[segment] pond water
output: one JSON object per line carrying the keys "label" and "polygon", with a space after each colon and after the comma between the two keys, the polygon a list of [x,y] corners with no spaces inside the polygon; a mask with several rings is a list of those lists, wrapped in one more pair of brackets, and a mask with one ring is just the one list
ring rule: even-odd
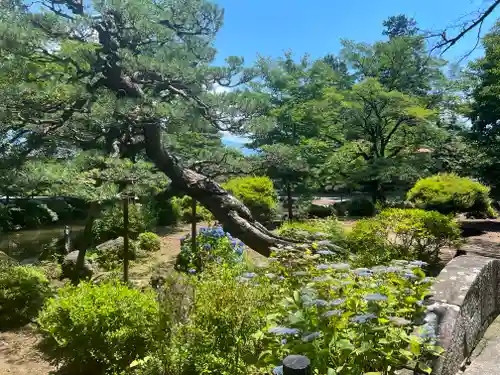
{"label": "pond water", "polygon": [[[4,252],[11,257],[19,261],[27,261],[30,263],[39,260],[44,260],[48,259],[57,252],[58,242],[64,238],[64,228],[65,224],[59,224],[59,225],[30,230],[23,230],[15,232],[5,233],[0,233],[0,251]],[[84,227],[82,223],[70,224],[72,239],[75,239],[77,235],[83,231]]]}

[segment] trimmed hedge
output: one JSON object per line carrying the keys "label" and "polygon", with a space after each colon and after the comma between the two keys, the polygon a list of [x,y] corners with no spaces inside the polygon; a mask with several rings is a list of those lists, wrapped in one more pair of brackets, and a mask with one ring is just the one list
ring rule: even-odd
{"label": "trimmed hedge", "polygon": [[477,218],[494,217],[497,215],[491,205],[491,201],[489,197],[490,189],[480,183],[469,178],[460,177],[454,174],[440,174],[431,177],[420,179],[411,190],[407,193],[407,199],[418,207],[428,210],[434,210],[444,214],[449,214],[466,213]]}

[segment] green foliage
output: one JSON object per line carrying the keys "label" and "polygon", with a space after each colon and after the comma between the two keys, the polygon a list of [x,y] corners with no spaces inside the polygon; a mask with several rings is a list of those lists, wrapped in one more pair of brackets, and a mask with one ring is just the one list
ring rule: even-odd
{"label": "green foliage", "polygon": [[[117,204],[106,209],[101,215],[101,217],[95,220],[92,230],[96,243],[100,243],[123,236],[123,209],[121,205]],[[131,204],[129,207],[129,234],[130,238],[135,239],[143,232],[154,229],[155,224],[155,216],[151,209],[148,206],[140,204]]]}
{"label": "green foliage", "polygon": [[341,224],[333,217],[326,219],[312,219],[304,221],[284,222],[277,231],[280,236],[293,239],[299,241],[308,242],[316,240],[328,240],[338,245],[342,244],[345,238],[345,234]]}
{"label": "green foliage", "polygon": [[141,233],[138,237],[138,244],[139,248],[147,252],[152,252],[159,251],[161,246],[161,243],[160,238],[157,234],[150,232],[143,232],[145,233]]}
{"label": "green foliage", "polygon": [[[372,373],[389,373],[410,363],[416,364],[420,371],[430,373],[430,368],[424,363],[429,356],[439,352],[434,343],[435,334],[430,327],[423,326],[415,335],[415,327],[425,314],[424,298],[428,295],[431,282],[420,268],[420,263],[401,261],[386,267],[351,269],[348,264],[331,263],[331,256],[326,253],[314,255],[309,251],[300,255],[279,251],[276,260],[271,267],[274,275],[273,283],[284,285],[284,297],[267,316],[267,324],[256,336],[261,338],[266,349],[260,356],[261,364],[278,365],[286,355],[298,353],[306,355],[311,359],[313,370],[320,374],[354,375]],[[268,276],[260,275],[252,278],[250,282],[259,283]]]}
{"label": "green foliage", "polygon": [[273,219],[277,205],[277,195],[272,182],[268,177],[255,177],[250,176],[246,177],[237,177],[229,180],[222,186],[248,207],[256,220],[264,222],[270,221]]}
{"label": "green foliage", "polygon": [[479,218],[490,217],[495,217],[496,215],[491,205],[491,201],[489,197],[489,188],[476,181],[453,174],[440,174],[428,178],[420,179],[411,190],[407,193],[407,199],[420,207],[430,210],[435,210],[442,213],[467,213]]}
{"label": "green foliage", "polygon": [[176,269],[194,274],[201,272],[210,263],[215,263],[223,265],[233,265],[241,261],[244,247],[242,242],[232,237],[230,233],[226,233],[219,225],[215,227],[202,227],[197,234],[196,239],[196,250],[193,252],[191,236],[189,235],[181,239],[181,250],[177,258]]}
{"label": "green foliage", "polygon": [[21,326],[29,322],[36,317],[46,298],[50,296],[51,292],[48,279],[41,269],[33,266],[20,266],[4,264],[0,260],[0,330],[8,328],[17,327]]}
{"label": "green foliage", "polygon": [[163,195],[159,194],[152,199],[149,205],[156,218],[158,225],[163,226],[176,225],[181,221],[182,213],[182,209],[177,198],[173,197],[164,197]]}
{"label": "green foliage", "polygon": [[394,259],[418,259],[422,261],[439,262],[439,250],[445,246],[458,246],[460,237],[460,230],[458,224],[453,218],[434,211],[427,211],[419,209],[399,209],[395,208],[384,210],[374,218],[359,220],[353,227],[347,238],[348,247],[355,253],[357,258],[356,262],[364,266],[370,266],[386,263]]}
{"label": "green foliage", "polygon": [[[189,196],[184,196],[182,197],[174,197],[171,199],[172,205],[175,209],[175,212],[180,211],[180,217],[181,221],[187,223],[191,223],[193,219],[192,210],[192,198]],[[208,222],[213,220],[213,217],[209,210],[197,203],[196,208],[196,222],[201,221]]]}
{"label": "green foliage", "polygon": [[158,308],[153,292],[141,293],[117,282],[109,282],[96,285],[89,283],[81,283],[77,286],[66,286],[58,291],[57,297],[49,299],[37,319],[42,337],[41,347],[45,355],[54,362],[66,366],[74,373],[112,374],[126,369],[132,361],[145,355],[153,346],[153,334],[158,321]]}

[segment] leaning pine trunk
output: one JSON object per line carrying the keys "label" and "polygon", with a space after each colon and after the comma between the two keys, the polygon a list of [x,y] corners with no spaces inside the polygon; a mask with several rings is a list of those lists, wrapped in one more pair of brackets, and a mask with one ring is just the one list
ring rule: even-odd
{"label": "leaning pine trunk", "polygon": [[80,248],[77,259],[76,265],[76,269],[79,270],[84,267],[85,257],[87,249],[92,246],[92,229],[94,222],[98,215],[100,210],[100,204],[96,202],[91,202],[89,208],[85,225],[83,233],[83,240],[81,244],[79,244]]}
{"label": "leaning pine trunk", "polygon": [[214,181],[192,170],[181,167],[176,159],[171,153],[164,149],[161,140],[161,132],[160,125],[156,123],[147,123],[144,127],[146,150],[149,157],[155,164],[157,168],[163,172],[172,180],[172,184],[177,188],[185,192],[209,210],[218,222],[220,222],[225,230],[241,240],[249,247],[265,256],[270,256],[270,248],[279,244],[292,244],[293,242],[279,237],[270,232],[262,225],[253,219],[249,209],[226,191]]}

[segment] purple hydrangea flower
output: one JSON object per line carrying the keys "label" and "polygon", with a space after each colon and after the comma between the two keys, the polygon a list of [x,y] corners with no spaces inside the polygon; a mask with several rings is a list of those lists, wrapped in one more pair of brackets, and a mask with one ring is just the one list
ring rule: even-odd
{"label": "purple hydrangea flower", "polygon": [[257,276],[257,274],[252,272],[247,272],[249,273],[244,273],[242,276],[245,278],[249,278],[247,279],[253,278]]}
{"label": "purple hydrangea flower", "polygon": [[192,274],[196,273],[196,269],[192,269],[194,268],[190,269],[189,268],[188,273]]}
{"label": "purple hydrangea flower", "polygon": [[312,341],[317,338],[321,336],[321,333],[319,332],[315,332],[313,333],[312,333],[302,337],[302,341],[304,342],[308,342]]}
{"label": "purple hydrangea flower", "polygon": [[325,312],[322,316],[325,318],[329,318],[333,316],[338,316],[342,315],[343,311],[341,310],[332,310]]}
{"label": "purple hydrangea flower", "polygon": [[371,294],[365,295],[364,299],[367,301],[385,301],[389,298],[388,297],[382,294],[378,293],[373,293],[375,294]]}
{"label": "purple hydrangea flower", "polygon": [[268,330],[268,332],[277,335],[294,335],[299,333],[299,330],[294,328],[280,327],[273,327]]}
{"label": "purple hydrangea flower", "polygon": [[352,322],[357,323],[361,323],[361,324],[365,323],[370,320],[375,319],[377,316],[374,314],[370,313],[368,314],[364,314],[355,316],[352,318],[351,319]]}
{"label": "purple hydrangea flower", "polygon": [[279,280],[283,280],[286,278],[283,276],[279,276]]}
{"label": "purple hydrangea flower", "polygon": [[283,345],[287,344],[287,340],[286,339],[282,339],[281,342],[282,346]]}

